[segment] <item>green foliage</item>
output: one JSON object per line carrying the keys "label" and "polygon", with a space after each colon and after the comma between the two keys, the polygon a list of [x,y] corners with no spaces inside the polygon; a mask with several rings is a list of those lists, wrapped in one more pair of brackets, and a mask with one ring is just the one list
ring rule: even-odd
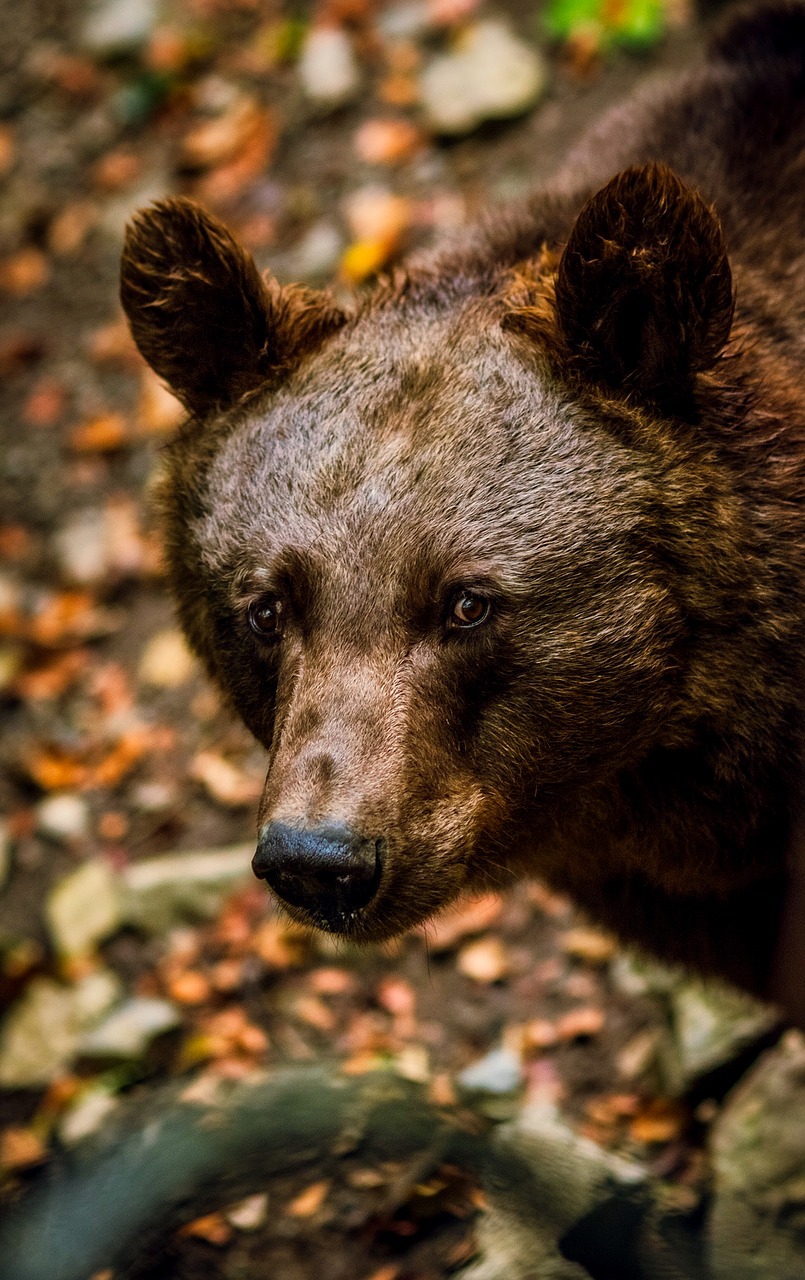
{"label": "green foliage", "polygon": [[665,27],[665,10],[663,0],[549,0],[544,15],[545,26],[551,38],[563,42],[581,34],[590,34],[603,49],[617,45],[641,48],[653,45],[661,38]]}

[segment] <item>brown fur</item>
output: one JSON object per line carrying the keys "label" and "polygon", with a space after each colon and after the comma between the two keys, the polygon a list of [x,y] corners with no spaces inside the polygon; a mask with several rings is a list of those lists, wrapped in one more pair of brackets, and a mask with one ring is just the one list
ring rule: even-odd
{"label": "brown fur", "polygon": [[[326,299],[262,284],[250,260],[221,227],[187,201],[167,201],[137,216],[123,258],[123,298],[140,350],[197,416],[171,445],[162,497],[171,581],[189,639],[271,756],[259,820],[301,830],[341,827],[384,846],[377,894],[342,927],[357,939],[380,939],[422,920],[461,891],[532,872],[571,892],[594,916],[661,954],[764,990],[777,934],[800,755],[805,587],[805,398],[803,394],[805,106],[805,8],[791,3],[737,20],[702,66],[673,88],[641,95],[600,124],[546,191],[414,262],[345,317]],[[451,601],[469,589],[492,602],[488,621],[464,632],[451,625]],[[282,606],[282,638],[262,641],[248,625],[249,605],[270,598]]]}

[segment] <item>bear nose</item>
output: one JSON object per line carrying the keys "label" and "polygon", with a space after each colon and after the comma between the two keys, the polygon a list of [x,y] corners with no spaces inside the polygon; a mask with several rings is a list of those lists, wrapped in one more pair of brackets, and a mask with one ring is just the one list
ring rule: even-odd
{"label": "bear nose", "polygon": [[337,826],[302,829],[272,821],[262,828],[252,864],[255,875],[265,880],[278,897],[289,905],[305,908],[321,927],[336,931],[345,927],[351,915],[369,903],[376,893],[381,873],[381,840],[359,838],[346,828]]}

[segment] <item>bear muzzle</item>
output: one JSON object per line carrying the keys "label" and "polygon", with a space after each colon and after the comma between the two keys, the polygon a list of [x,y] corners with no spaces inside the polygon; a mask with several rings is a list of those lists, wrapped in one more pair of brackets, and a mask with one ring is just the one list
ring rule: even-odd
{"label": "bear muzzle", "polygon": [[274,820],[261,829],[252,865],[255,875],[265,880],[282,903],[306,912],[317,927],[332,932],[347,932],[355,915],[375,898],[382,876],[385,842],[379,838],[362,838],[343,825],[330,825],[313,828],[296,827]]}

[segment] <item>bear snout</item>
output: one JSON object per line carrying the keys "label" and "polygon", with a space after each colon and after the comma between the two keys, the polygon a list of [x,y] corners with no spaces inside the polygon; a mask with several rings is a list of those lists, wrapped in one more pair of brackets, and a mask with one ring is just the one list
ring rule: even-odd
{"label": "bear snout", "polygon": [[302,828],[275,821],[267,823],[262,829],[252,864],[255,875],[265,881],[283,903],[304,910],[318,927],[333,932],[345,932],[352,917],[375,897],[382,874],[384,843],[382,839],[363,838],[343,825]]}

